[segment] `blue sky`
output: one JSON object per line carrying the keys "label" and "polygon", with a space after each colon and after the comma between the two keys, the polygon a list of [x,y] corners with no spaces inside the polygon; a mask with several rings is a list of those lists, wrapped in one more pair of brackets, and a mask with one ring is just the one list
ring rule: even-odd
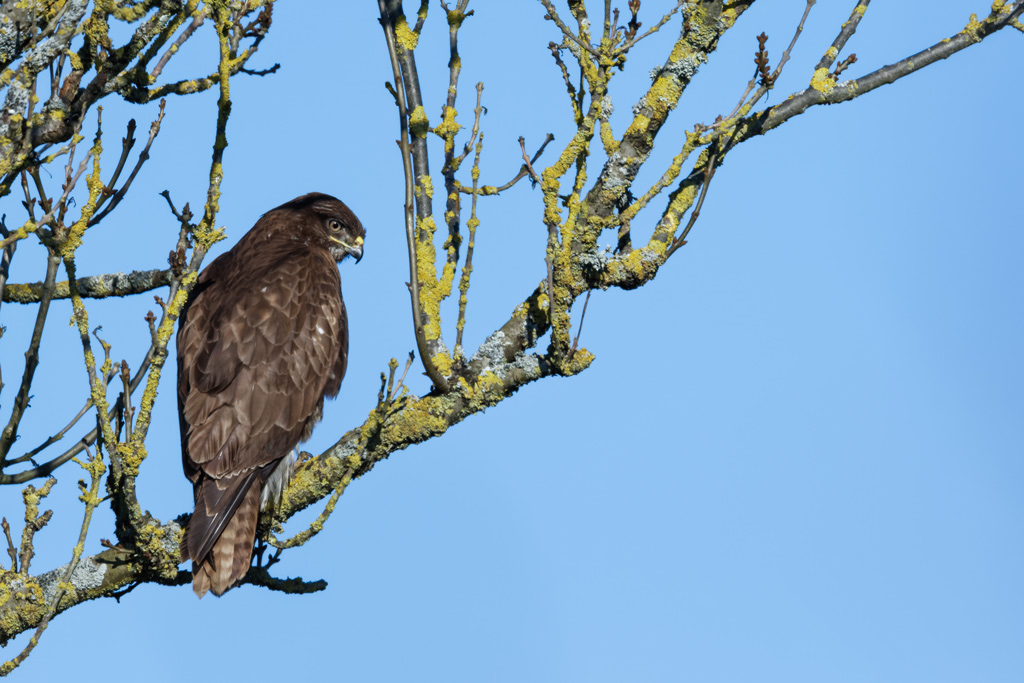
{"label": "blue sky", "polygon": [[[815,109],[733,152],[717,174],[691,238],[651,284],[634,292],[595,292],[580,342],[598,358],[582,376],[536,383],[436,440],[395,454],[349,488],[324,532],[276,566],[281,574],[329,581],[324,593],[293,598],[249,586],[197,602],[189,588],[141,587],[122,599],[84,604],[57,618],[16,676],[40,682],[141,671],[153,682],[224,673],[260,681],[297,673],[362,681],[1017,681],[1024,673],[1024,555],[1020,541],[1024,386],[1020,199],[1021,144],[1014,117],[1023,101],[1015,82],[1024,36],[1010,30],[853,103]],[[409,320],[397,116],[383,83],[391,77],[374,3],[281,3],[255,66],[283,65],[273,77],[235,79],[220,224],[228,228],[227,248],[266,210],[313,189],[344,198],[367,226],[366,258],[341,268],[352,331],[349,375],[306,450],[317,453],[363,419],[375,403],[380,371],[415,347]],[[462,31],[461,123],[470,125],[475,82],[484,81],[482,182],[499,185],[519,170],[519,135],[533,148],[550,132],[557,136],[544,160],[572,134],[563,86],[545,45],[558,37],[538,2],[478,3]],[[178,231],[158,192],[167,188],[178,205],[203,203],[214,126],[215,94],[172,99],[151,160],[120,209],[87,238],[78,263],[82,274],[162,266]],[[482,199],[465,343],[471,350],[502,322],[544,275],[541,192],[522,182],[500,197]],[[653,183],[681,144],[682,131],[732,109],[750,76],[756,34],[766,31],[774,65],[804,7],[802,0],[757,3],[739,22],[685,95],[636,187]],[[857,77],[952,35],[988,2],[874,2],[848,48],[860,58],[847,74]],[[64,303],[53,307],[33,404],[19,443],[32,447],[81,405],[87,384]],[[143,505],[163,520],[191,509],[191,488],[181,474],[172,381],[164,380],[140,487]],[[802,88],[855,2],[818,2],[770,103]],[[52,500],[56,519],[37,538],[36,571],[66,563],[78,531],[77,472],[64,468]],[[129,361],[143,353],[150,296],[90,304],[90,319]],[[617,135],[678,28],[667,29],[638,48],[612,86]],[[434,5],[417,55],[429,116],[436,123],[447,81],[447,25]],[[6,416],[32,310],[2,306]],[[108,168],[129,117],[145,132],[156,112],[107,100],[104,112]],[[185,50],[167,77],[192,75],[216,58],[210,31]],[[13,281],[41,279],[42,251],[25,244],[15,258]],[[13,521],[22,518],[19,490],[0,489],[0,511]],[[86,551],[113,534],[106,512],[94,522]],[[424,394],[430,381],[412,371],[410,388]],[[647,1],[640,18],[651,24],[659,2]],[[449,313],[444,332],[452,343],[455,317]],[[2,210],[21,216],[12,196]]]}

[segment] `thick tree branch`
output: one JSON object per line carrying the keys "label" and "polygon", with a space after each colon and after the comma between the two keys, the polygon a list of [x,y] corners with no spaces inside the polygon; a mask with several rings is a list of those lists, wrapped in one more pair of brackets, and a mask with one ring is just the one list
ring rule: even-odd
{"label": "thick tree branch", "polygon": [[[170,284],[172,276],[170,269],[154,269],[144,271],[120,272],[77,278],[76,283],[79,294],[84,298],[93,298],[122,297],[147,292]],[[3,302],[26,304],[39,303],[45,290],[45,282],[23,284],[11,283],[7,284],[3,296]],[[65,280],[56,283],[50,298],[56,300],[70,298],[69,282]]]}

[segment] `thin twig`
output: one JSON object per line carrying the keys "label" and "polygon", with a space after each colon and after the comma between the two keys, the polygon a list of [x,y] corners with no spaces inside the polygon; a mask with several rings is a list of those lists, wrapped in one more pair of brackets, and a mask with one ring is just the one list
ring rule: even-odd
{"label": "thin twig", "polygon": [[[549,315],[552,319],[554,314],[555,297],[553,279],[553,265],[549,247],[549,253],[545,254],[546,274],[549,305]],[[553,229],[549,229],[549,244],[553,238],[552,235]]]}
{"label": "thin twig", "polygon": [[131,377],[130,370],[126,361],[122,360],[120,367],[120,375],[123,387],[123,391],[121,395],[123,404],[122,409],[123,419],[126,435],[132,434],[132,420],[134,413],[134,409],[131,403]]}
{"label": "thin twig", "polygon": [[279,62],[268,68],[255,70],[242,67],[238,72],[251,76],[262,77],[276,73],[280,69],[281,65]]}
{"label": "thin twig", "polygon": [[[811,9],[815,5],[817,0],[807,0],[801,19],[788,47],[783,53],[776,68],[770,77],[766,76],[767,81],[758,88],[749,104],[756,103],[773,87],[781,73],[784,65],[789,61],[791,52],[800,36]],[[755,70],[755,75],[748,83],[737,105],[723,121],[728,121],[737,115],[747,102],[747,97],[758,83],[760,74]]]}
{"label": "thin twig", "polygon": [[58,208],[66,205],[68,196],[85,170],[92,155],[91,150],[80,164],[75,174],[69,178],[61,198],[53,204],[52,208],[37,221],[29,221],[20,229],[11,233],[9,237],[0,242],[0,250],[8,245],[26,237],[30,234],[36,232],[38,228],[49,224]]}
{"label": "thin twig", "polygon": [[404,382],[408,372],[412,365],[415,359],[415,352],[410,352],[408,357],[402,374],[397,383],[392,387],[388,393],[388,403],[391,403],[399,393],[404,386]]}
{"label": "thin twig", "polygon": [[385,400],[390,394],[390,390],[394,382],[394,377],[398,363],[396,359],[392,358],[388,363],[389,373],[387,376],[382,372],[380,376],[381,381],[381,385],[378,395],[377,409],[382,409],[385,405]]}
{"label": "thin twig", "polygon": [[[96,427],[78,440],[75,445],[59,455],[35,468],[10,475],[0,474],[0,484],[18,484],[49,475],[54,471],[93,444],[98,436],[100,427]],[[132,393],[137,389],[151,365],[158,343],[155,338],[132,380],[130,388]],[[76,416],[72,422],[59,433],[28,453],[8,462],[8,465],[30,460],[45,448],[61,439],[66,431],[81,418]],[[122,408],[120,396],[107,413],[107,420],[112,420]],[[88,411],[94,405],[90,397],[83,410]],[[107,378],[108,385],[115,375],[112,371]]]}
{"label": "thin twig", "polygon": [[29,572],[34,554],[34,535],[47,525],[52,516],[52,510],[43,511],[40,515],[38,507],[41,501],[50,494],[56,482],[55,478],[50,477],[38,488],[31,485],[27,486],[22,493],[22,498],[25,505],[24,526],[21,539],[19,557],[20,571],[25,574]]}
{"label": "thin twig", "polygon": [[159,77],[162,71],[171,58],[176,54],[181,46],[204,22],[207,16],[207,5],[204,5],[197,10],[193,16],[193,20],[164,53],[159,60],[150,75],[154,81]]}
{"label": "thin twig", "polygon": [[483,108],[481,104],[482,94],[484,87],[483,82],[478,82],[476,87],[477,95],[477,102],[474,111],[474,122],[470,138],[465,144],[463,151],[457,159],[457,165],[460,166],[472,150],[477,137],[479,133],[480,123]]}
{"label": "thin twig", "polygon": [[570,98],[570,103],[573,110],[574,120],[578,127],[581,123],[583,116],[577,101],[577,94],[576,89],[571,82],[567,67],[561,58],[560,51],[565,48],[565,44],[559,45],[551,41],[548,46],[555,61],[560,70]]}
{"label": "thin twig", "polygon": [[801,34],[810,11],[818,0],[806,0],[807,2],[801,19],[789,45],[783,53],[777,66],[772,75],[771,79],[772,83],[776,82],[781,73],[784,66],[790,59],[790,54]]}
{"label": "thin twig", "polygon": [[707,194],[708,189],[715,172],[715,166],[717,151],[712,152],[708,160],[704,181],[698,200],[692,211],[688,222],[685,228],[678,238],[674,239],[672,243],[665,253],[665,259],[669,258],[678,248],[686,244],[686,238],[699,217],[701,208]]}
{"label": "thin twig", "polygon": [[[150,148],[159,132],[163,117],[164,117],[166,100],[160,100],[158,117],[151,125],[148,141],[140,155],[136,164],[122,188],[114,194],[109,206],[95,214],[88,222],[89,227],[97,224],[116,208],[127,192],[144,163],[149,159]],[[112,193],[113,186],[117,179],[117,175],[120,171],[120,167],[108,187]],[[103,202],[101,201],[98,210]]]}
{"label": "thin twig", "polygon": [[595,57],[600,58],[600,53],[591,45],[583,41],[572,32],[564,23],[558,15],[553,5],[550,0],[539,0],[548,12],[544,19],[549,19],[555,23],[564,35]]}
{"label": "thin twig", "polygon": [[417,21],[413,30],[413,34],[419,35],[421,31],[428,14],[429,4],[429,0],[421,0],[420,6],[417,12]]}
{"label": "thin twig", "polygon": [[587,307],[592,290],[588,289],[586,292],[585,300],[577,332],[572,345],[569,356],[570,360],[574,357],[575,352],[577,348],[578,341],[581,333]]}
{"label": "thin twig", "polygon": [[[0,305],[2,305],[10,271],[10,265],[18,244],[14,242],[0,249]],[[0,237],[6,238],[10,235],[9,231],[4,224],[5,214],[0,219]],[[3,387],[2,376],[0,376],[0,391]],[[0,329],[0,335],[2,335],[2,329]]]}
{"label": "thin twig", "polygon": [[[455,353],[457,357],[463,357],[462,346],[463,335],[465,324],[465,316],[468,299],[468,292],[472,270],[472,261],[475,245],[476,230],[479,223],[476,211],[478,195],[479,165],[482,148],[482,133],[477,144],[471,176],[472,182],[471,216],[467,224],[469,235],[466,257],[459,286],[460,292]],[[480,105],[478,100],[478,110]]]}
{"label": "thin twig", "polygon": [[134,118],[129,120],[125,137],[122,138],[122,150],[113,174],[110,180],[106,183],[100,199],[97,204],[96,209],[100,210],[107,200],[115,194],[114,188],[127,160],[131,150],[137,141],[134,135],[136,128],[136,122]]}
{"label": "thin twig", "polygon": [[40,302],[28,349],[25,354],[25,366],[20,387],[15,399],[10,418],[0,437],[0,463],[5,462],[7,454],[16,439],[20,422],[29,403],[29,395],[35,372],[39,362],[39,351],[44,327],[48,314],[51,296],[60,259],[58,255],[51,251],[48,255],[43,296]]}
{"label": "thin twig", "polygon": [[283,541],[279,540],[272,532],[268,531],[266,535],[266,541],[269,545],[282,550],[302,545],[320,532],[333,512],[340,497],[344,492],[356,472],[356,467],[349,466],[345,471],[341,479],[333,492],[324,509],[314,522],[306,529]]}
{"label": "thin twig", "polygon": [[[457,189],[459,185],[455,175],[468,149],[464,151],[461,157],[455,156],[455,139],[460,128],[455,124],[457,92],[462,61],[458,51],[458,32],[465,18],[474,13],[465,11],[469,0],[461,0],[452,11],[443,0],[441,4],[446,13],[449,27],[449,82],[447,90],[447,97],[442,116],[445,125],[436,127],[434,132],[444,140],[444,161],[441,173],[444,178],[446,202],[445,218],[449,234],[446,244],[446,256],[447,266],[453,269],[457,266],[462,238],[460,233],[461,215],[461,199]],[[469,145],[478,130],[479,119],[477,118]],[[482,93],[482,84],[478,83],[477,90],[478,104]],[[448,295],[442,291],[442,299]]]}
{"label": "thin twig", "polygon": [[612,0],[605,0],[604,5],[604,17],[602,38],[602,42],[610,38],[612,30]]}
{"label": "thin twig", "polygon": [[8,546],[8,554],[12,561],[11,571],[17,573],[18,571],[18,554],[10,533],[10,526],[5,516],[0,523],[5,535]]}
{"label": "thin twig", "polygon": [[[512,187],[520,180],[531,174],[524,163],[515,177],[503,185],[495,187],[493,186],[484,186],[477,192],[486,195],[498,194]],[[547,145],[555,139],[553,134],[549,133],[536,153],[530,160],[531,165],[539,159]],[[474,190],[464,187],[460,187],[460,191],[466,194],[472,194]]]}
{"label": "thin twig", "polygon": [[92,408],[93,403],[90,397],[76,415],[72,418],[70,422],[55,434],[46,439],[43,443],[30,451],[16,458],[7,461],[4,467],[29,461],[38,468],[38,464],[34,460],[34,456],[47,448],[51,445],[61,440],[70,429]]}
{"label": "thin twig", "polygon": [[526,168],[531,178],[534,183],[539,183],[540,179],[534,170],[532,166],[531,160],[526,151],[525,146],[525,138],[521,135],[518,140],[522,151],[522,157],[525,163]]}
{"label": "thin twig", "polygon": [[680,9],[686,0],[677,0],[677,5],[659,20],[660,21],[643,34],[636,37],[626,42],[615,51],[621,54],[626,52],[639,42],[656,32],[670,20]]}

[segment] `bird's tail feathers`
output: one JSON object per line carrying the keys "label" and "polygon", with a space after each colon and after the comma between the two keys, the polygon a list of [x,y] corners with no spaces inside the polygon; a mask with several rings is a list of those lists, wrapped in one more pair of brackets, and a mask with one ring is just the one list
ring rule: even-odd
{"label": "bird's tail feathers", "polygon": [[259,513],[260,487],[256,485],[248,488],[238,506],[208,553],[201,560],[193,562],[193,591],[201,598],[209,590],[219,597],[244,577],[250,565]]}
{"label": "bird's tail feathers", "polygon": [[[195,485],[195,509],[180,542],[180,553],[183,560],[192,558],[194,565],[194,589],[200,597],[211,588],[218,596],[217,587],[223,584],[226,548],[242,543],[243,529],[247,531],[248,545],[245,549],[244,567],[235,579],[241,578],[249,564],[256,527],[262,475],[262,469],[257,469],[240,476],[217,479],[202,477]],[[211,566],[218,567],[217,580],[213,580],[214,576],[200,577]],[[229,540],[221,542],[230,529],[232,533]]]}
{"label": "bird's tail feathers", "polygon": [[183,547],[187,542],[187,548],[182,548],[182,557],[188,557],[194,560],[204,559],[222,533],[250,490],[255,485],[258,491],[262,470],[256,469],[239,476],[217,479],[203,477],[194,485],[195,501],[195,508],[182,541]]}

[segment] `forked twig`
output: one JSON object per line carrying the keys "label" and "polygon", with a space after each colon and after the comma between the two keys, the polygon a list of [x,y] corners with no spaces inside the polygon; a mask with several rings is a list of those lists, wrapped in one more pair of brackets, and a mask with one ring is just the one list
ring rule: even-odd
{"label": "forked twig", "polygon": [[[477,191],[480,194],[490,195],[497,194],[511,188],[520,180],[530,174],[526,164],[523,164],[516,176],[502,186],[484,186]],[[543,153],[547,145],[555,139],[553,134],[549,133],[538,150],[530,160],[531,164],[535,163]],[[472,194],[474,190],[464,187],[460,187],[460,191],[466,194]]]}
{"label": "forked twig", "polygon": [[600,58],[600,53],[593,46],[588,43],[583,41],[578,37],[566,26],[557,13],[554,6],[550,0],[539,0],[547,11],[547,15],[543,18],[553,21],[567,38],[568,38],[595,57]]}
{"label": "forked twig", "polygon": [[539,183],[540,179],[534,170],[532,166],[531,160],[525,149],[525,138],[521,135],[518,140],[520,145],[525,166],[534,184]]}

